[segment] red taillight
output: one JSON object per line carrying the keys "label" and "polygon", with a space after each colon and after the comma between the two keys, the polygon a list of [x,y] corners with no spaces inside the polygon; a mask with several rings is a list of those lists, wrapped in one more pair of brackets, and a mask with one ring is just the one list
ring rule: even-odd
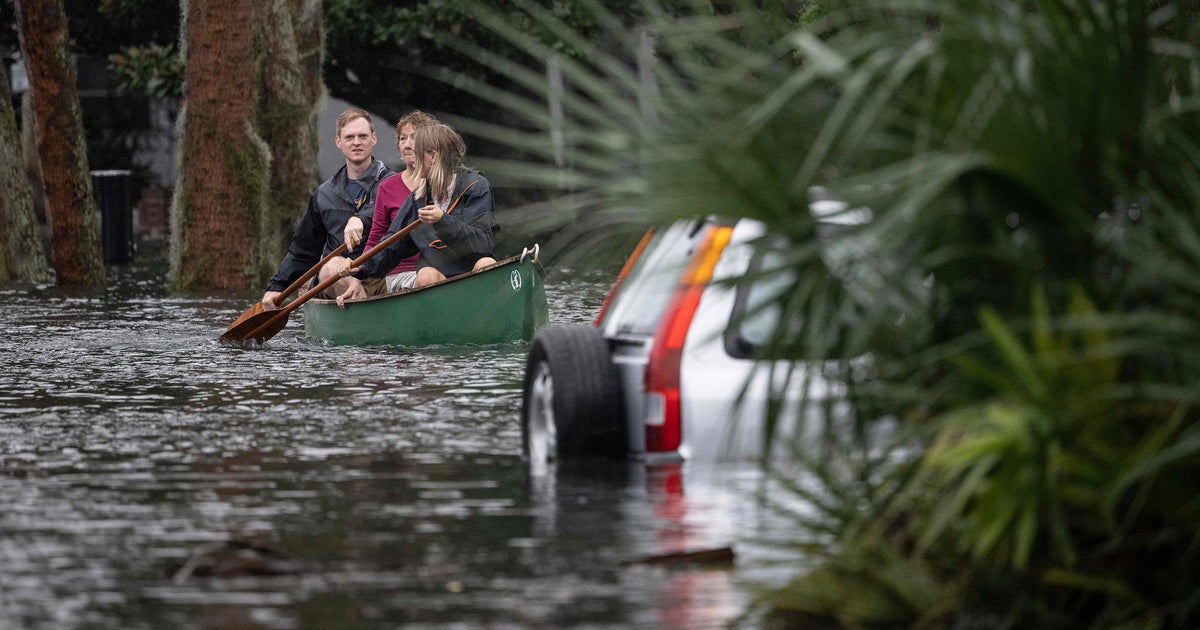
{"label": "red taillight", "polygon": [[713,270],[732,233],[732,227],[715,227],[706,234],[684,273],[660,322],[646,368],[645,379],[647,397],[646,448],[648,452],[676,450],[681,443],[680,365],[686,336],[704,290],[711,278]]}
{"label": "red taillight", "polygon": [[632,267],[636,262],[651,239],[654,233],[653,228],[650,228],[643,236],[624,264],[612,286],[609,290],[593,322],[593,326],[599,327],[614,297],[622,283]]}

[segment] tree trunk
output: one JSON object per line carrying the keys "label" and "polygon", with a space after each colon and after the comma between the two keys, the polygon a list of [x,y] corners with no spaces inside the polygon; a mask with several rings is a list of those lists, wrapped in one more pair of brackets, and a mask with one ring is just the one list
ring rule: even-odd
{"label": "tree trunk", "polygon": [[183,38],[186,71],[186,83],[179,171],[172,211],[172,282],[177,289],[247,290],[258,283],[259,253],[258,237],[270,184],[270,151],[257,131],[255,105],[259,96],[256,80],[254,3],[213,0],[185,0]]}
{"label": "tree trunk", "polygon": [[25,120],[20,129],[21,137],[21,151],[23,155],[23,162],[26,176],[32,188],[34,213],[39,223],[48,224],[47,215],[45,189],[43,182],[41,163],[38,155],[35,125],[32,118],[33,106],[32,93],[29,89],[22,95],[20,108],[22,112],[26,112]]}
{"label": "tree trunk", "polygon": [[264,277],[272,272],[276,263],[285,255],[293,235],[297,219],[303,210],[312,191],[322,181],[316,162],[320,144],[317,126],[319,107],[324,94],[321,72],[323,41],[320,0],[267,0],[256,5],[261,16],[257,57],[263,62],[262,85],[264,96],[258,118],[262,135],[270,147],[272,156],[271,189],[262,223],[262,256]]}
{"label": "tree trunk", "polygon": [[313,189],[321,182],[316,160],[320,144],[316,124],[325,89],[321,78],[323,39],[320,0],[272,0],[228,6],[216,0],[187,0],[184,35],[187,79],[180,175],[173,208],[174,236],[173,280],[177,288],[249,289],[262,283],[285,253],[299,218]]}
{"label": "tree trunk", "polygon": [[43,281],[50,277],[33,203],[33,191],[25,171],[20,131],[16,124],[9,87],[9,80],[4,65],[0,62],[0,146],[11,147],[11,150],[0,151],[0,250],[0,284],[6,284],[11,281],[30,282]]}
{"label": "tree trunk", "polygon": [[62,0],[18,0],[15,4],[20,42],[29,77],[34,107],[32,116],[45,185],[48,221],[51,235],[51,251],[58,284],[64,286],[102,286],[106,277],[99,235],[99,225],[89,172],[84,131],[74,69],[69,57],[67,20]]}

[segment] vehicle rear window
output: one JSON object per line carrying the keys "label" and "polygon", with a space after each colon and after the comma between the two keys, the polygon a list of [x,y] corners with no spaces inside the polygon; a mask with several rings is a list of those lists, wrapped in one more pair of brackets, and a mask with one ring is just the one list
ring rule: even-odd
{"label": "vehicle rear window", "polygon": [[680,279],[704,233],[703,223],[697,221],[675,224],[657,234],[648,245],[614,297],[612,310],[606,319],[615,322],[615,332],[622,334],[651,335],[655,333]]}
{"label": "vehicle rear window", "polygon": [[781,331],[780,326],[784,311],[779,296],[793,287],[795,276],[794,271],[785,265],[782,241],[759,249],[752,258],[744,280],[739,283],[736,290],[735,304],[725,338],[727,352],[732,356],[740,358],[765,357],[771,347],[797,348],[802,322],[798,315],[793,315]]}
{"label": "vehicle rear window", "polygon": [[[788,302],[796,303],[785,293],[797,291],[795,261],[790,258],[801,254],[782,237],[759,242],[747,268],[746,277],[738,283],[735,293],[735,303],[725,337],[726,350],[732,356],[743,358],[760,358],[801,360],[813,357],[809,335],[814,333],[805,322],[804,306],[788,306]],[[821,263],[830,275],[829,280],[857,304],[877,303],[885,296],[892,296],[882,306],[894,308],[895,336],[922,338],[931,324],[928,318],[904,316],[930,301],[932,280],[912,272],[915,268],[894,257],[881,257],[876,253],[886,249],[878,245],[879,232],[847,229],[845,225],[861,225],[866,221],[860,218],[843,225],[820,224],[816,244]],[[846,339],[825,336],[821,341],[824,354],[843,351]],[[844,335],[844,329],[827,334]]]}

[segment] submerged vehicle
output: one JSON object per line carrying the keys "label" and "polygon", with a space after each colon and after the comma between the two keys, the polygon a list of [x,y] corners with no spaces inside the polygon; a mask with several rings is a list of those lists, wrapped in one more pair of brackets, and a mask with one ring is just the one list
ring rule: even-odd
{"label": "submerged vehicle", "polygon": [[[818,367],[797,359],[763,360],[781,316],[771,300],[791,278],[780,262],[780,249],[754,246],[769,238],[761,223],[746,219],[735,221],[712,218],[677,222],[647,234],[626,263],[592,324],[552,324],[535,333],[527,359],[522,418],[524,453],[533,464],[585,456],[630,457],[651,461],[745,459],[762,455],[769,421],[781,422],[771,428],[775,436],[787,435],[800,405],[782,405],[794,413],[773,416],[767,411],[773,398],[819,406],[840,388],[823,380]],[[732,282],[749,274],[755,276],[752,282]]]}
{"label": "submerged vehicle", "polygon": [[341,345],[387,345],[420,346],[448,344],[491,344],[527,340],[549,320],[544,281],[545,273],[538,260],[539,246],[535,246],[481,270],[457,276],[429,286],[348,302],[342,308],[334,300],[314,299],[304,305],[304,324],[306,335]]}

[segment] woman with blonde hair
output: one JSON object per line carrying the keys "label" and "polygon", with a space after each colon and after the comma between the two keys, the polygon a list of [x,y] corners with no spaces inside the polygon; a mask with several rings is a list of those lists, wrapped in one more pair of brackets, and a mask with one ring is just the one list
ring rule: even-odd
{"label": "woman with blonde hair", "polygon": [[[421,222],[414,230],[365,262],[360,269],[350,272],[369,278],[382,276],[400,260],[416,253],[420,254],[415,284],[417,288],[494,264],[494,233],[500,229],[494,218],[495,207],[489,182],[482,174],[464,165],[466,144],[458,133],[442,122],[417,127],[414,138],[414,148],[421,182],[405,202],[389,227],[385,239],[416,220]],[[353,295],[359,283],[354,281],[354,286],[339,298],[339,302]]]}

